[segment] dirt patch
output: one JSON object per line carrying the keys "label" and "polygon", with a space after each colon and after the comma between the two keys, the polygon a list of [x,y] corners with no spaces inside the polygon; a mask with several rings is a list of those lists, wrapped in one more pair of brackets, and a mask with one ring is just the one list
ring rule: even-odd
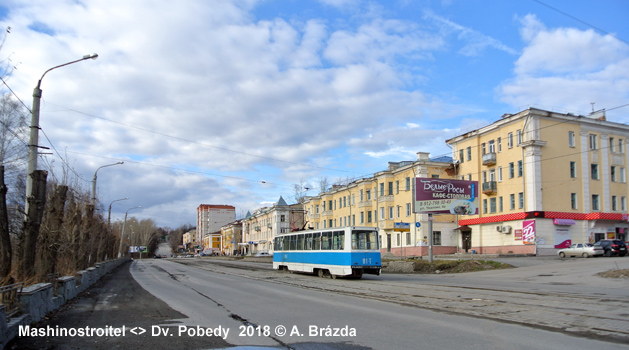
{"label": "dirt patch", "polygon": [[444,273],[459,273],[479,271],[513,268],[513,265],[486,260],[437,260],[432,263],[422,260],[414,262],[414,272],[419,273],[437,273],[435,274]]}
{"label": "dirt patch", "polygon": [[602,277],[609,278],[616,278],[629,279],[629,269],[614,269],[616,270],[611,270],[599,273],[597,275]]}

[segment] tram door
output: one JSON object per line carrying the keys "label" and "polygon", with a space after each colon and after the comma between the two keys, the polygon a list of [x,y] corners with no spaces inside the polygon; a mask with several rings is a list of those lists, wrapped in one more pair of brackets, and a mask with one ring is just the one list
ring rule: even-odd
{"label": "tram door", "polygon": [[463,231],[461,232],[462,242],[462,247],[465,251],[467,253],[470,248],[471,250],[471,231]]}
{"label": "tram door", "polygon": [[387,234],[387,252],[391,253],[391,234]]}

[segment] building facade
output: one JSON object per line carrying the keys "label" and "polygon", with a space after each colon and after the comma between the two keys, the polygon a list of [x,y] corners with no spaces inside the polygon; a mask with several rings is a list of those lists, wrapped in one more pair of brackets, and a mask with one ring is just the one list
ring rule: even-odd
{"label": "building facade", "polygon": [[242,220],[237,220],[233,222],[228,224],[221,227],[221,244],[220,249],[223,254],[228,255],[235,255],[240,253],[241,246],[238,244],[242,242]]}
{"label": "building facade", "polygon": [[419,152],[415,161],[389,162],[388,169],[377,173],[372,177],[360,179],[343,186],[336,185],[317,196],[307,197],[304,206],[308,228],[314,229],[349,226],[379,227],[380,246],[383,253],[388,253],[398,256],[424,256],[429,254],[428,231],[431,221],[433,229],[433,254],[452,254],[458,251],[456,228],[457,224],[455,215],[435,215],[432,221],[428,214],[415,214],[414,209],[414,178],[453,178],[454,166],[450,157],[430,160],[429,153]]}
{"label": "building facade", "polygon": [[201,204],[197,209],[197,224],[195,241],[201,250],[212,248],[220,249],[220,229],[222,226],[235,220],[235,207],[228,205]]}
{"label": "building facade", "polygon": [[455,177],[459,179],[479,181],[482,191],[479,198],[480,214],[459,220],[459,230],[462,240],[468,240],[471,249],[481,253],[495,253],[554,254],[556,250],[572,243],[593,243],[604,238],[627,239],[627,199],[629,188],[626,179],[626,170],[629,159],[626,150],[626,141],[629,136],[629,126],[606,121],[604,112],[597,112],[585,117],[530,108],[513,115],[508,114],[490,125],[447,140],[453,151],[453,158],[458,162]]}
{"label": "building facade", "polygon": [[304,225],[304,215],[303,206],[299,204],[288,205],[280,195],[278,202],[271,207],[266,207],[255,210],[252,214],[247,216],[242,223],[242,241],[243,253],[248,254],[253,254],[257,252],[266,252],[273,253],[273,240],[278,234],[292,232],[302,229]]}

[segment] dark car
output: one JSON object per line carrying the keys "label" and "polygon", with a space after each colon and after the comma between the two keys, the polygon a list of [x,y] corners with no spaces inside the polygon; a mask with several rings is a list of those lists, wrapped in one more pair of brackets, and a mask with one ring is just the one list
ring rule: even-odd
{"label": "dark car", "polygon": [[614,255],[625,256],[627,253],[627,247],[623,241],[618,240],[604,239],[606,240],[601,240],[595,243],[594,246],[601,246],[604,250],[604,255],[608,257]]}

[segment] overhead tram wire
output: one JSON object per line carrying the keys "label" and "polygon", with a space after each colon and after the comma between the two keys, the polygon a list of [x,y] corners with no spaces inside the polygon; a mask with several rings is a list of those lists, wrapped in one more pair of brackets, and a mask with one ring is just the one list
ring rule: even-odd
{"label": "overhead tram wire", "polygon": [[348,173],[355,173],[350,171],[338,169],[321,167],[313,165],[288,161],[270,157],[257,155],[222,147],[214,146],[191,140],[155,131],[132,125],[127,124],[106,118],[83,112],[70,108],[48,102],[48,104],[57,106],[76,113],[110,122],[116,124],[154,134],[177,140],[195,144],[220,150],[240,154],[262,159],[295,165],[324,170]]}

